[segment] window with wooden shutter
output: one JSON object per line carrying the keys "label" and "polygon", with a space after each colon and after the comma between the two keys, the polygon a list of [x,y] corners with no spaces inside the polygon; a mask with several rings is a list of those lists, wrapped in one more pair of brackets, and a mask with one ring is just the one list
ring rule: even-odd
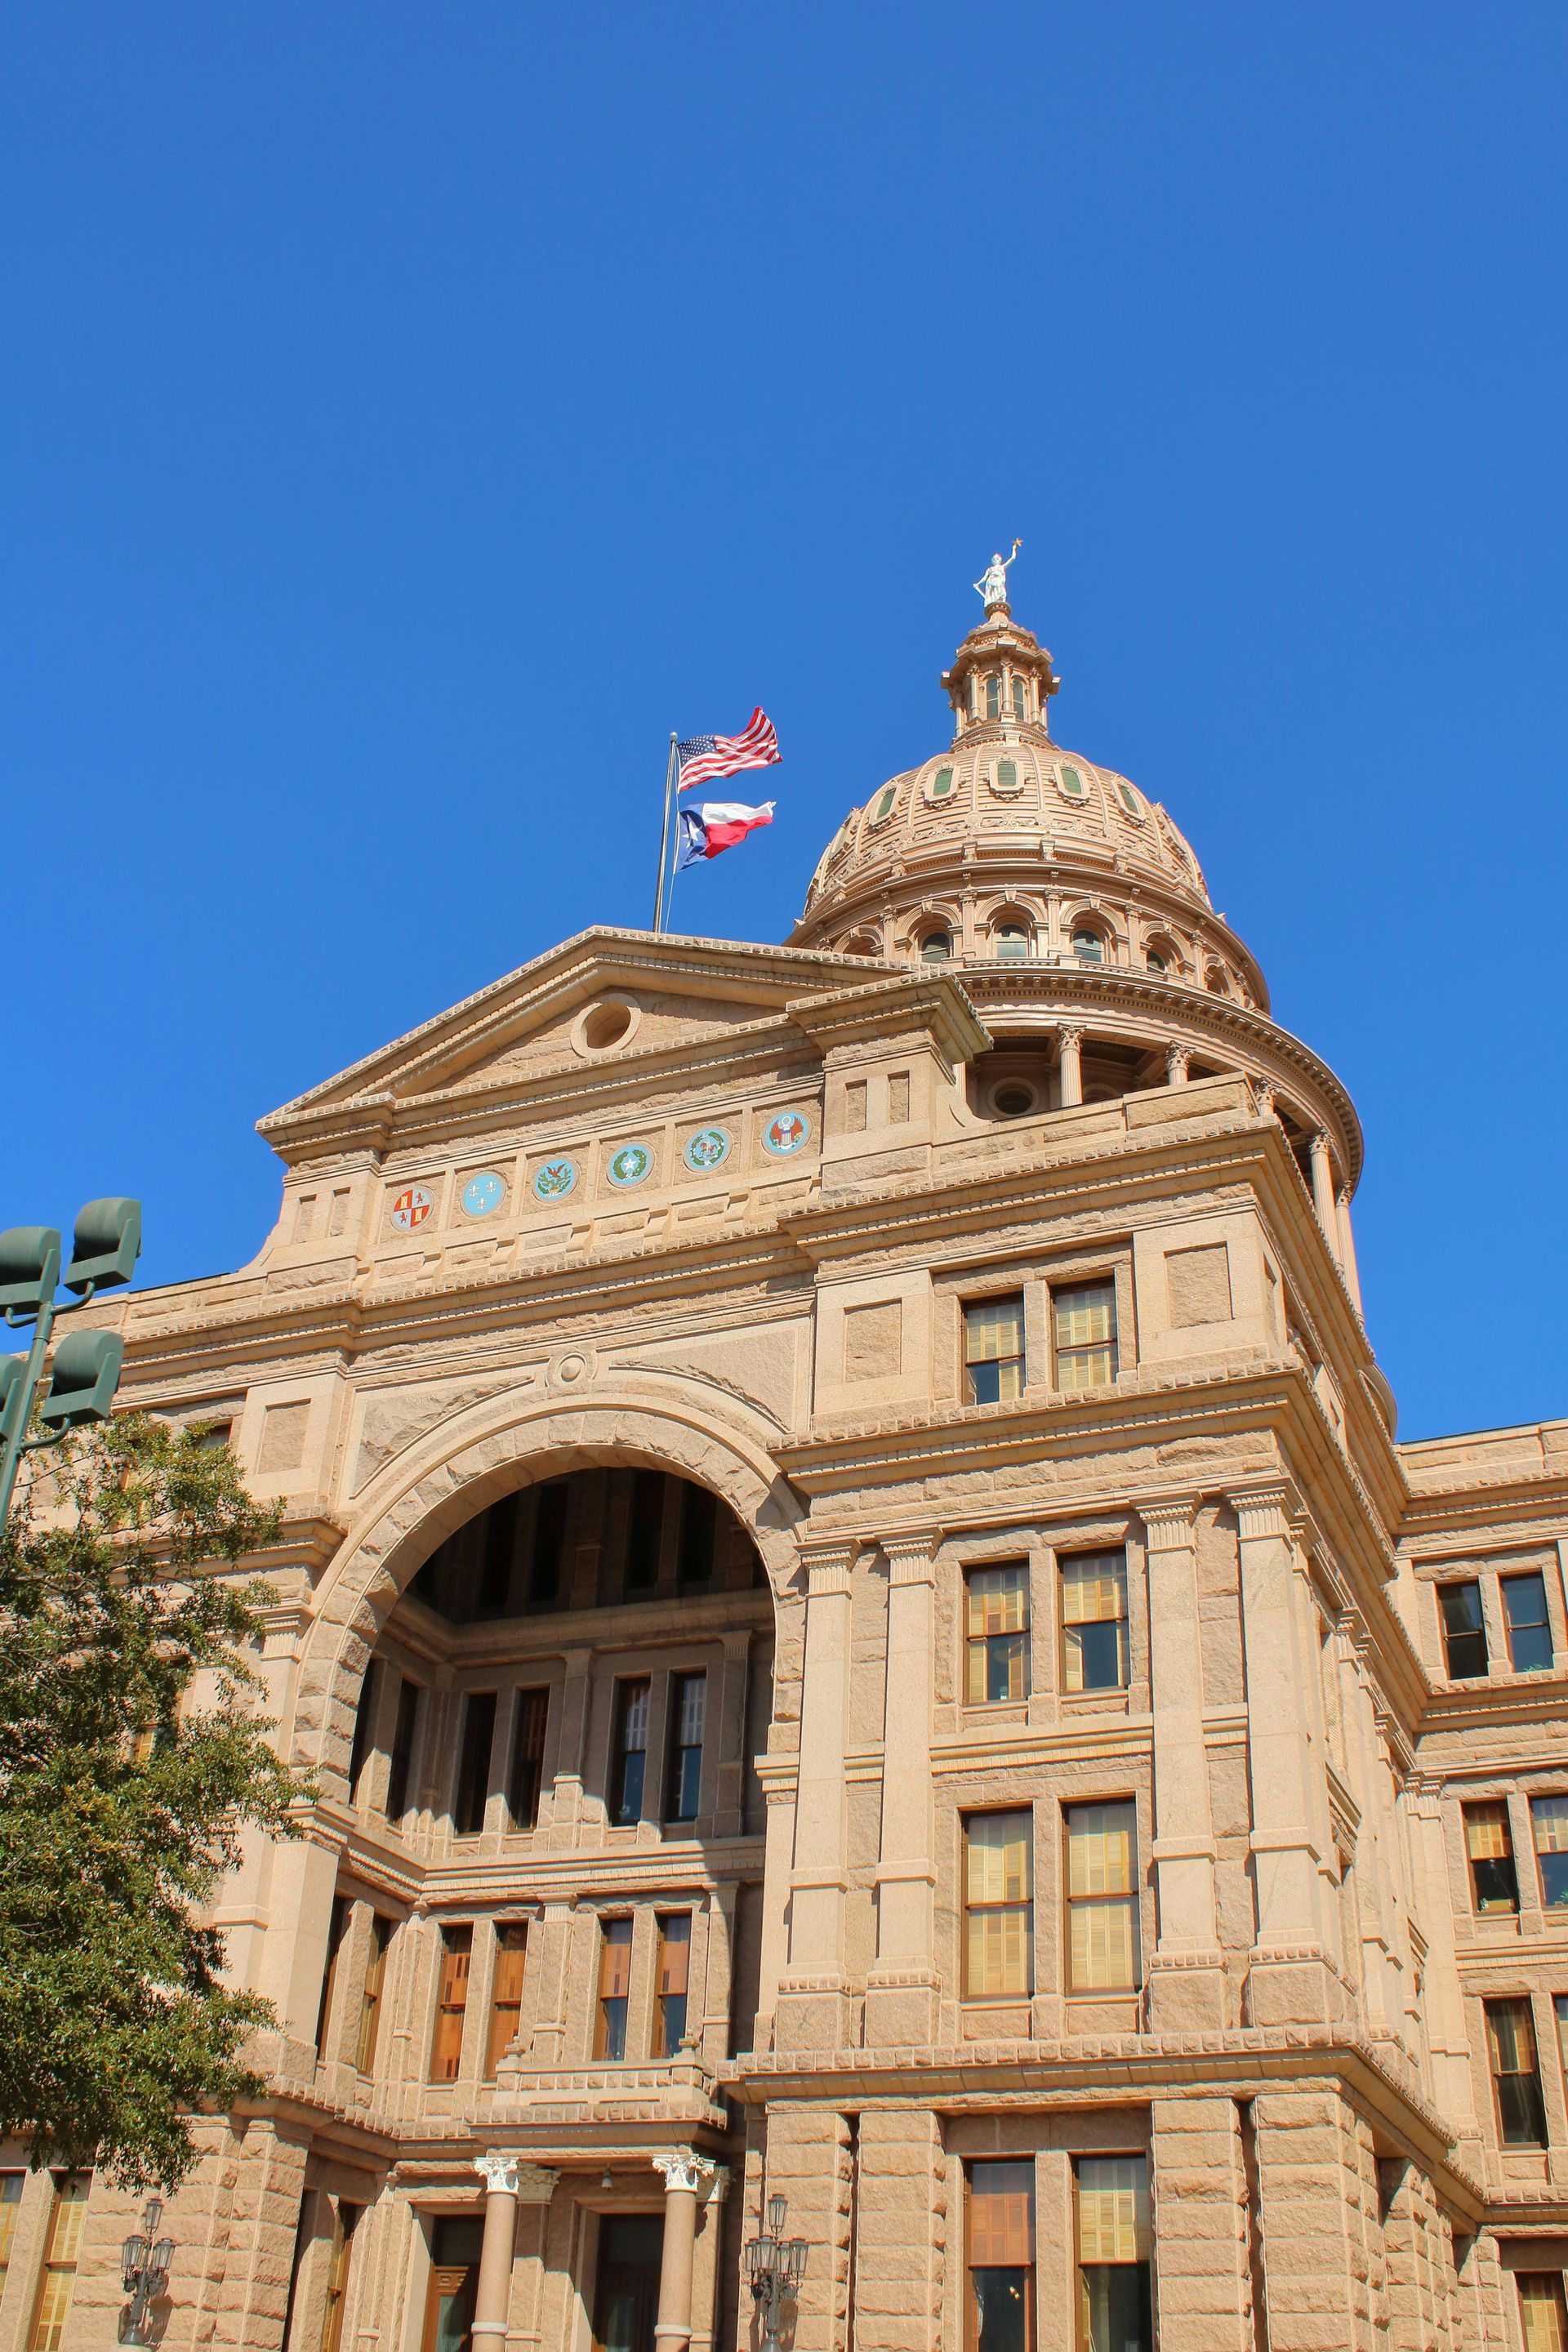
{"label": "window with wooden shutter", "polygon": [[969,1303],[963,1308],[967,1401],[972,1403],[985,1403],[1015,1400],[1023,1393],[1025,1372],[1024,1298],[1021,1292]]}
{"label": "window with wooden shutter", "polygon": [[1128,1991],[1135,1989],[1139,1980],[1135,1857],[1135,1808],[1131,1802],[1074,1805],[1065,1809],[1068,1854],[1068,1990],[1076,1993]]}
{"label": "window with wooden shutter", "polygon": [[362,2209],[339,2200],[335,2209],[333,2237],[324,2301],[321,2352],[341,2352],[348,2290],[353,2242]]}
{"label": "window with wooden shutter", "polygon": [[1116,1298],[1113,1280],[1055,1286],[1052,1293],[1056,1363],[1056,1387],[1065,1391],[1106,1384],[1115,1380],[1118,1369]]}
{"label": "window with wooden shutter", "polygon": [[1546,2147],[1547,2134],[1530,2000],[1524,1997],[1484,2002],[1489,2062],[1493,2079],[1500,2138],[1505,2147]]}
{"label": "window with wooden shutter", "polygon": [[72,2302],[78,2263],[86,2219],[91,2176],[88,2172],[58,2176],[28,2352],[59,2352]]}
{"label": "window with wooden shutter", "polygon": [[1122,1551],[1065,1557],[1060,1563],[1063,1624],[1062,1670],[1064,1689],[1071,1693],[1127,1687],[1130,1677],[1126,1563]]}
{"label": "window with wooden shutter", "polygon": [[1074,2166],[1080,2343],[1083,2352],[1151,2352],[1153,2344],[1150,2280],[1151,2242],[1147,2159],[1136,2156],[1079,2158]]}
{"label": "window with wooden shutter", "polygon": [[473,1932],[471,1923],[443,1927],[436,2013],[429,2065],[429,2079],[434,2083],[456,2082],[460,2073],[464,2030],[470,1977]]}
{"label": "window with wooden shutter", "polygon": [[1560,2273],[1520,2273],[1517,2278],[1524,2352],[1568,2352],[1568,2311],[1565,2307],[1563,2277]]}
{"label": "window with wooden shutter", "polygon": [[616,2062],[625,2059],[629,1992],[633,1924],[629,1916],[605,1921],[602,1932],[598,2011],[593,2056]]}
{"label": "window with wooden shutter", "polygon": [[965,1822],[965,1994],[974,2000],[1027,1997],[1032,1990],[1032,1811],[1026,1810],[971,1815]]}
{"label": "window with wooden shutter", "polygon": [[1034,2352],[1035,2196],[1033,2161],[974,2161],[966,2168],[968,2341],[973,2352]]}
{"label": "window with wooden shutter", "polygon": [[976,1706],[1024,1700],[1029,1692],[1028,1620],[1028,1569],[1026,1560],[971,1568],[965,1573],[966,1648],[966,1703]]}
{"label": "window with wooden shutter", "polygon": [[0,2172],[0,2294],[3,2294],[15,2240],[16,2224],[25,2176],[21,2171]]}
{"label": "window with wooden shutter", "polygon": [[687,2030],[692,1917],[689,1912],[662,1915],[658,1917],[657,1992],[654,2057],[676,2056]]}
{"label": "window with wooden shutter", "polygon": [[549,1700],[548,1688],[528,1688],[518,1690],[508,1796],[509,1810],[514,1828],[530,1831],[537,1825],[541,1795]]}
{"label": "window with wooden shutter", "polygon": [[1533,1837],[1536,1850],[1543,1905],[1549,1908],[1568,1908],[1568,1794],[1556,1793],[1532,1798],[1531,1807]]}
{"label": "window with wooden shutter", "polygon": [[491,1998],[485,2061],[485,2080],[494,2080],[500,2058],[515,2037],[520,2025],[525,1967],[527,1930],[523,1922],[508,1922],[497,1929]]}
{"label": "window with wooden shutter", "polygon": [[368,2074],[373,2072],[377,2044],[388,1948],[395,1923],[378,1914],[373,1917],[356,2039],[355,2063],[358,2072]]}
{"label": "window with wooden shutter", "polygon": [[1517,1879],[1506,1801],[1500,1800],[1468,1804],[1462,1808],[1468,1861],[1471,1878],[1473,1908],[1478,1915],[1518,1912]]}

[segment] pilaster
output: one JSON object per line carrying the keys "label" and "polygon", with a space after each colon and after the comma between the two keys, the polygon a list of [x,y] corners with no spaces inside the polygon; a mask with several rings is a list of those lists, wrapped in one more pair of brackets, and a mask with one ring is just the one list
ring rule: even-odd
{"label": "pilaster", "polygon": [[889,1564],[880,1852],[877,1874],[878,1955],[867,1982],[864,2036],[867,2044],[920,2045],[935,2039],[938,1990],[933,1951],[934,1839],[931,1770],[934,1595],[933,1536],[895,1539],[883,1547]]}
{"label": "pilaster", "polygon": [[846,1772],[851,1647],[851,1576],[856,1543],[837,1542],[803,1549],[807,1593],[787,1965],[779,1987],[774,2044],[781,2049],[840,2048],[848,2039],[848,2004],[843,1982],[844,1906],[847,1887],[847,1817]]}
{"label": "pilaster", "polygon": [[1196,2032],[1222,2027],[1226,2021],[1224,1965],[1218,1939],[1215,1883],[1215,1844],[1204,1719],[1203,1663],[1195,1541],[1196,1498],[1189,1496],[1140,1506],[1146,1533],[1153,1738],[1154,1863],[1158,1897],[1159,1939],[1147,1969],[1144,2002],[1149,2028],[1164,2032]]}

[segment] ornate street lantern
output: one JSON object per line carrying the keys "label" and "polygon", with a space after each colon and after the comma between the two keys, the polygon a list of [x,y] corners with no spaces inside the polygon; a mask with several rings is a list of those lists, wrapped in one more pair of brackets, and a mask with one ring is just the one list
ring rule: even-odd
{"label": "ornate street lantern", "polygon": [[747,2277],[764,2330],[763,2352],[779,2352],[779,2325],[784,2303],[796,2296],[806,2270],[807,2242],[802,2238],[785,2239],[784,2233],[787,2218],[787,2200],[776,2193],[767,2201],[766,2234],[747,2242],[744,2251]]}
{"label": "ornate street lantern", "polygon": [[162,2202],[154,2197],[149,2200],[143,2213],[141,2232],[128,2236],[121,2245],[122,2288],[130,2302],[121,2320],[120,2342],[132,2347],[144,2347],[150,2342],[146,2330],[152,2305],[166,2285],[174,2244],[170,2237],[158,2238],[156,2234],[163,2211]]}

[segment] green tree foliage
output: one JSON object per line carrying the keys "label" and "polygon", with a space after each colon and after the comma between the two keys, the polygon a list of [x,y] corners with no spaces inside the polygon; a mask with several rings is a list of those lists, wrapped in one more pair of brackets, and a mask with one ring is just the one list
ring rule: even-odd
{"label": "green tree foliage", "polygon": [[0,1540],[0,2134],[22,2137],[35,2164],[99,2165],[127,2188],[176,2184],[195,2159],[187,2117],[203,2108],[226,2108],[262,2088],[244,2059],[247,2036],[272,2019],[268,2003],[223,1984],[224,1940],[203,1917],[247,1829],[289,1834],[290,1804],[310,1792],[286,1771],[268,1745],[254,1666],[266,1589],[237,1571],[277,1534],[277,1520],[247,1495],[229,1450],[132,1413],[76,1436],[57,1454],[36,1506],[14,1511]]}

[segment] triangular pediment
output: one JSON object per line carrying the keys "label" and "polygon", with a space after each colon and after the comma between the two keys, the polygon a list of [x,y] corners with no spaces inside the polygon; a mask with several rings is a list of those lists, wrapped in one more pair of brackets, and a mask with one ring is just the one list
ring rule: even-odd
{"label": "triangular pediment", "polygon": [[625,1031],[609,1050],[626,1058],[688,1052],[746,1028],[780,1020],[791,1001],[829,990],[840,973],[848,986],[863,985],[868,974],[866,960],[816,951],[597,929],[577,935],[285,1105],[259,1123],[260,1131],[275,1143],[358,1108],[387,1114],[436,1097],[502,1093],[576,1066],[587,1069],[608,1056],[595,1040],[626,1014]]}

